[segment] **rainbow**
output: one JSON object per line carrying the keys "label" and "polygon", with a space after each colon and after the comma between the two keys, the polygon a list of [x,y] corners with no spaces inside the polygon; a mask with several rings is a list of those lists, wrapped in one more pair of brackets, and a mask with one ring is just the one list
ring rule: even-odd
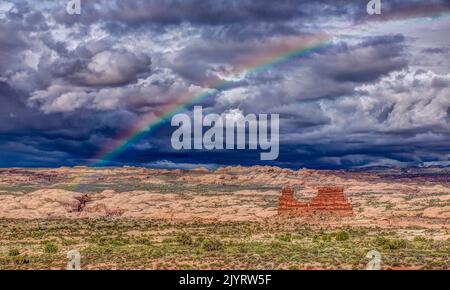
{"label": "rainbow", "polygon": [[[160,115],[149,114],[145,116],[134,126],[129,130],[116,138],[116,140],[97,155],[96,159],[100,160],[93,165],[98,166],[105,166],[107,162],[144,138],[164,124],[174,115],[185,110],[191,106],[204,100],[215,96],[221,92],[227,85],[232,83],[232,81],[221,81],[213,85],[209,85],[207,90],[198,94],[192,95],[183,95],[178,97],[176,101],[164,106],[163,111]],[[332,45],[332,40],[317,40],[308,40],[309,45],[303,48],[290,51],[270,59],[270,61],[265,61],[251,67],[243,72],[236,73],[235,76],[239,75],[241,79],[267,70],[272,67],[286,63],[292,60],[302,58],[326,48]]]}
{"label": "rainbow", "polygon": [[[181,95],[171,102],[162,107],[159,114],[152,113],[145,115],[132,127],[118,136],[109,144],[96,154],[91,165],[98,167],[106,166],[110,161],[159,128],[164,124],[169,121],[172,116],[187,109],[191,106],[202,101],[218,95],[222,89],[233,81],[206,82],[207,89],[197,94],[185,94]],[[255,57],[250,57],[246,60],[240,60],[236,66],[240,69],[233,72],[232,77],[240,79],[269,70],[271,68],[288,63],[292,61],[307,57],[312,54],[331,47],[340,40],[349,36],[344,33],[334,35],[322,35],[298,39],[286,45],[280,45],[262,52]],[[448,5],[429,5],[417,7],[417,5],[399,12],[382,14],[373,18],[365,18],[358,20],[356,25],[363,25],[368,22],[386,22],[407,20],[411,20],[448,17],[450,8]],[[358,27],[350,27],[347,31],[351,31],[353,35],[357,34]],[[364,27],[360,31],[368,32]]]}

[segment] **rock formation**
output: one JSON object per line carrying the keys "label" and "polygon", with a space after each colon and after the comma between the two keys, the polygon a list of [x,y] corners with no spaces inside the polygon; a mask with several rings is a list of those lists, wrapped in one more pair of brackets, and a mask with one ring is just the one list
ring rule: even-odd
{"label": "rock formation", "polygon": [[322,187],[318,188],[318,194],[308,203],[300,202],[294,199],[294,191],[291,186],[286,186],[282,189],[282,193],[279,200],[278,211],[279,214],[300,215],[326,214],[344,216],[351,216],[353,213],[352,205],[346,199],[344,195],[344,187]]}

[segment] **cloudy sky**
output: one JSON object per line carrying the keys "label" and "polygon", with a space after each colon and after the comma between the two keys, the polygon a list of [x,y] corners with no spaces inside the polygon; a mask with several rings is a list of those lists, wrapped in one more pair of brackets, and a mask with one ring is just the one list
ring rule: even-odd
{"label": "cloudy sky", "polygon": [[[200,103],[206,112],[224,113],[237,111],[243,114],[275,113],[280,115],[280,157],[275,161],[260,161],[259,151],[174,151],[169,142],[174,128],[167,123],[128,146],[126,150],[107,161],[108,165],[139,165],[155,167],[189,168],[199,164],[209,166],[261,164],[295,168],[342,168],[372,166],[407,166],[423,164],[450,164],[450,0],[415,1],[382,0],[382,15],[369,16],[366,11],[367,1],[221,0],[100,0],[82,1],[81,15],[67,15],[66,0],[0,1],[0,167],[47,167],[97,164],[96,156],[146,116],[163,114],[167,105],[184,96],[215,89],[210,85],[223,81],[228,84]],[[251,66],[264,63],[284,53],[303,48],[322,39],[330,41],[331,45],[251,74],[244,74]]]}

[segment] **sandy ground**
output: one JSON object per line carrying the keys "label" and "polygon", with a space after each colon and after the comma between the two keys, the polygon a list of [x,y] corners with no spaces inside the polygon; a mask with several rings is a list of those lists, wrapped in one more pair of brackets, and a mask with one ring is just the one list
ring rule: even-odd
{"label": "sandy ground", "polygon": [[82,168],[70,168],[30,170],[20,169],[2,171],[0,181],[0,218],[24,219],[79,218],[111,216],[126,218],[165,219],[188,221],[194,220],[205,221],[255,221],[271,218],[277,218],[277,203],[282,185],[291,184],[296,188],[296,194],[298,199],[307,201],[315,195],[318,186],[329,185],[344,186],[347,198],[352,202],[355,216],[347,218],[297,218],[297,222],[304,222],[310,224],[320,223],[361,226],[376,225],[388,227],[394,225],[415,227],[450,228],[450,188],[448,182],[431,176],[424,177],[392,178],[375,173],[357,173],[338,171],[290,170],[271,167],[229,167],[211,171],[202,168],[190,171],[180,171],[152,170],[141,168],[123,168],[95,169]]}

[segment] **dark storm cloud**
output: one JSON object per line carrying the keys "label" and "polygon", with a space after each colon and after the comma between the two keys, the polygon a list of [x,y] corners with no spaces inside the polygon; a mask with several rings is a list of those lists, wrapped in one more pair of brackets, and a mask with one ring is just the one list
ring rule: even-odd
{"label": "dark storm cloud", "polygon": [[445,54],[449,52],[450,50],[450,48],[448,47],[443,48],[441,47],[435,47],[431,48],[427,48],[422,50],[423,53],[430,54]]}
{"label": "dark storm cloud", "polygon": [[76,72],[71,77],[82,85],[89,86],[114,86],[126,84],[137,80],[139,76],[146,73],[150,73],[150,66],[151,62],[150,57],[144,54],[136,54],[125,51],[118,51],[106,50],[95,54],[85,65],[80,65],[79,69],[75,68]]}
{"label": "dark storm cloud", "polygon": [[[150,1],[142,0],[119,1],[115,0],[98,0],[85,3],[86,12],[80,18],[83,23],[92,23],[100,21],[122,22],[132,24],[146,23],[162,25],[176,25],[186,22],[198,25],[222,25],[240,23],[247,23],[254,24],[260,22],[283,22],[300,18],[314,19],[310,12],[314,8],[319,8],[323,14],[343,15],[353,11],[355,7],[346,1],[322,1],[319,5],[314,1],[279,0],[275,3],[270,0],[253,1],[249,0],[213,1],[193,0],[156,0]],[[57,19],[64,23],[74,23],[74,19],[59,13]]]}
{"label": "dark storm cloud", "polygon": [[[34,1],[14,1],[10,11],[0,12],[0,166],[50,166],[83,164],[116,136],[129,129],[144,114],[158,113],[181,96],[198,94],[210,86],[226,80],[213,97],[201,102],[207,112],[221,113],[237,109],[244,113],[279,113],[281,121],[281,150],[279,160],[270,164],[291,167],[318,167],[325,168],[376,165],[403,165],[431,161],[448,160],[450,117],[448,59],[448,31],[438,25],[427,31],[427,25],[418,27],[413,34],[405,28],[373,33],[362,32],[340,39],[330,48],[314,51],[305,56],[245,77],[236,76],[230,77],[230,73],[245,71],[248,59],[260,59],[283,46],[293,48],[292,43],[302,46],[303,39],[322,34],[332,34],[368,19],[365,11],[366,1],[258,1],[242,0],[220,1],[180,0],[129,0],[82,1],[82,15],[69,16],[65,12],[66,1],[38,3]],[[211,166],[233,164],[251,165],[260,163],[257,152],[175,152],[170,146],[171,127],[165,123],[154,135],[137,143],[111,163],[115,165],[128,164],[173,167],[178,163],[187,168],[197,163]],[[386,11],[394,12],[421,3],[397,0],[384,3]],[[450,3],[436,0],[429,5]]]}
{"label": "dark storm cloud", "polygon": [[241,40],[265,38],[270,35],[301,35],[307,33],[315,33],[311,29],[316,21],[327,21],[331,15],[333,18],[344,17],[350,21],[358,15],[365,12],[365,4],[359,5],[343,0],[302,1],[292,0],[273,1],[269,0],[229,0],[225,1],[181,0],[132,0],[128,1],[110,0],[98,0],[84,3],[82,14],[75,17],[67,17],[61,7],[56,7],[52,12],[58,22],[65,25],[72,26],[81,23],[87,25],[100,24],[111,33],[118,34],[125,34],[131,31],[141,29],[162,33],[166,33],[168,29],[187,24],[196,27],[202,27],[202,35],[204,39]]}
{"label": "dark storm cloud", "polygon": [[40,70],[52,75],[55,78],[61,78],[68,82],[81,86],[115,86],[127,84],[135,81],[141,76],[150,74],[151,70],[151,57],[142,53],[135,53],[122,49],[111,49],[109,41],[100,41],[86,42],[77,47],[74,51],[69,52],[63,43],[46,40],[47,47],[58,53],[58,57],[52,61],[41,60],[40,66]]}
{"label": "dark storm cloud", "polygon": [[344,43],[336,47],[332,52],[325,55],[319,62],[317,69],[324,73],[337,82],[368,82],[376,80],[381,76],[395,70],[400,70],[408,65],[408,61],[405,52],[405,38],[401,35],[390,35],[379,37],[372,37],[357,46],[350,46]]}
{"label": "dark storm cloud", "polygon": [[18,53],[30,47],[27,41],[28,35],[28,31],[22,31],[17,29],[14,22],[7,22],[1,19],[0,20],[0,74],[3,76],[11,74],[21,69],[22,61],[18,55]]}

